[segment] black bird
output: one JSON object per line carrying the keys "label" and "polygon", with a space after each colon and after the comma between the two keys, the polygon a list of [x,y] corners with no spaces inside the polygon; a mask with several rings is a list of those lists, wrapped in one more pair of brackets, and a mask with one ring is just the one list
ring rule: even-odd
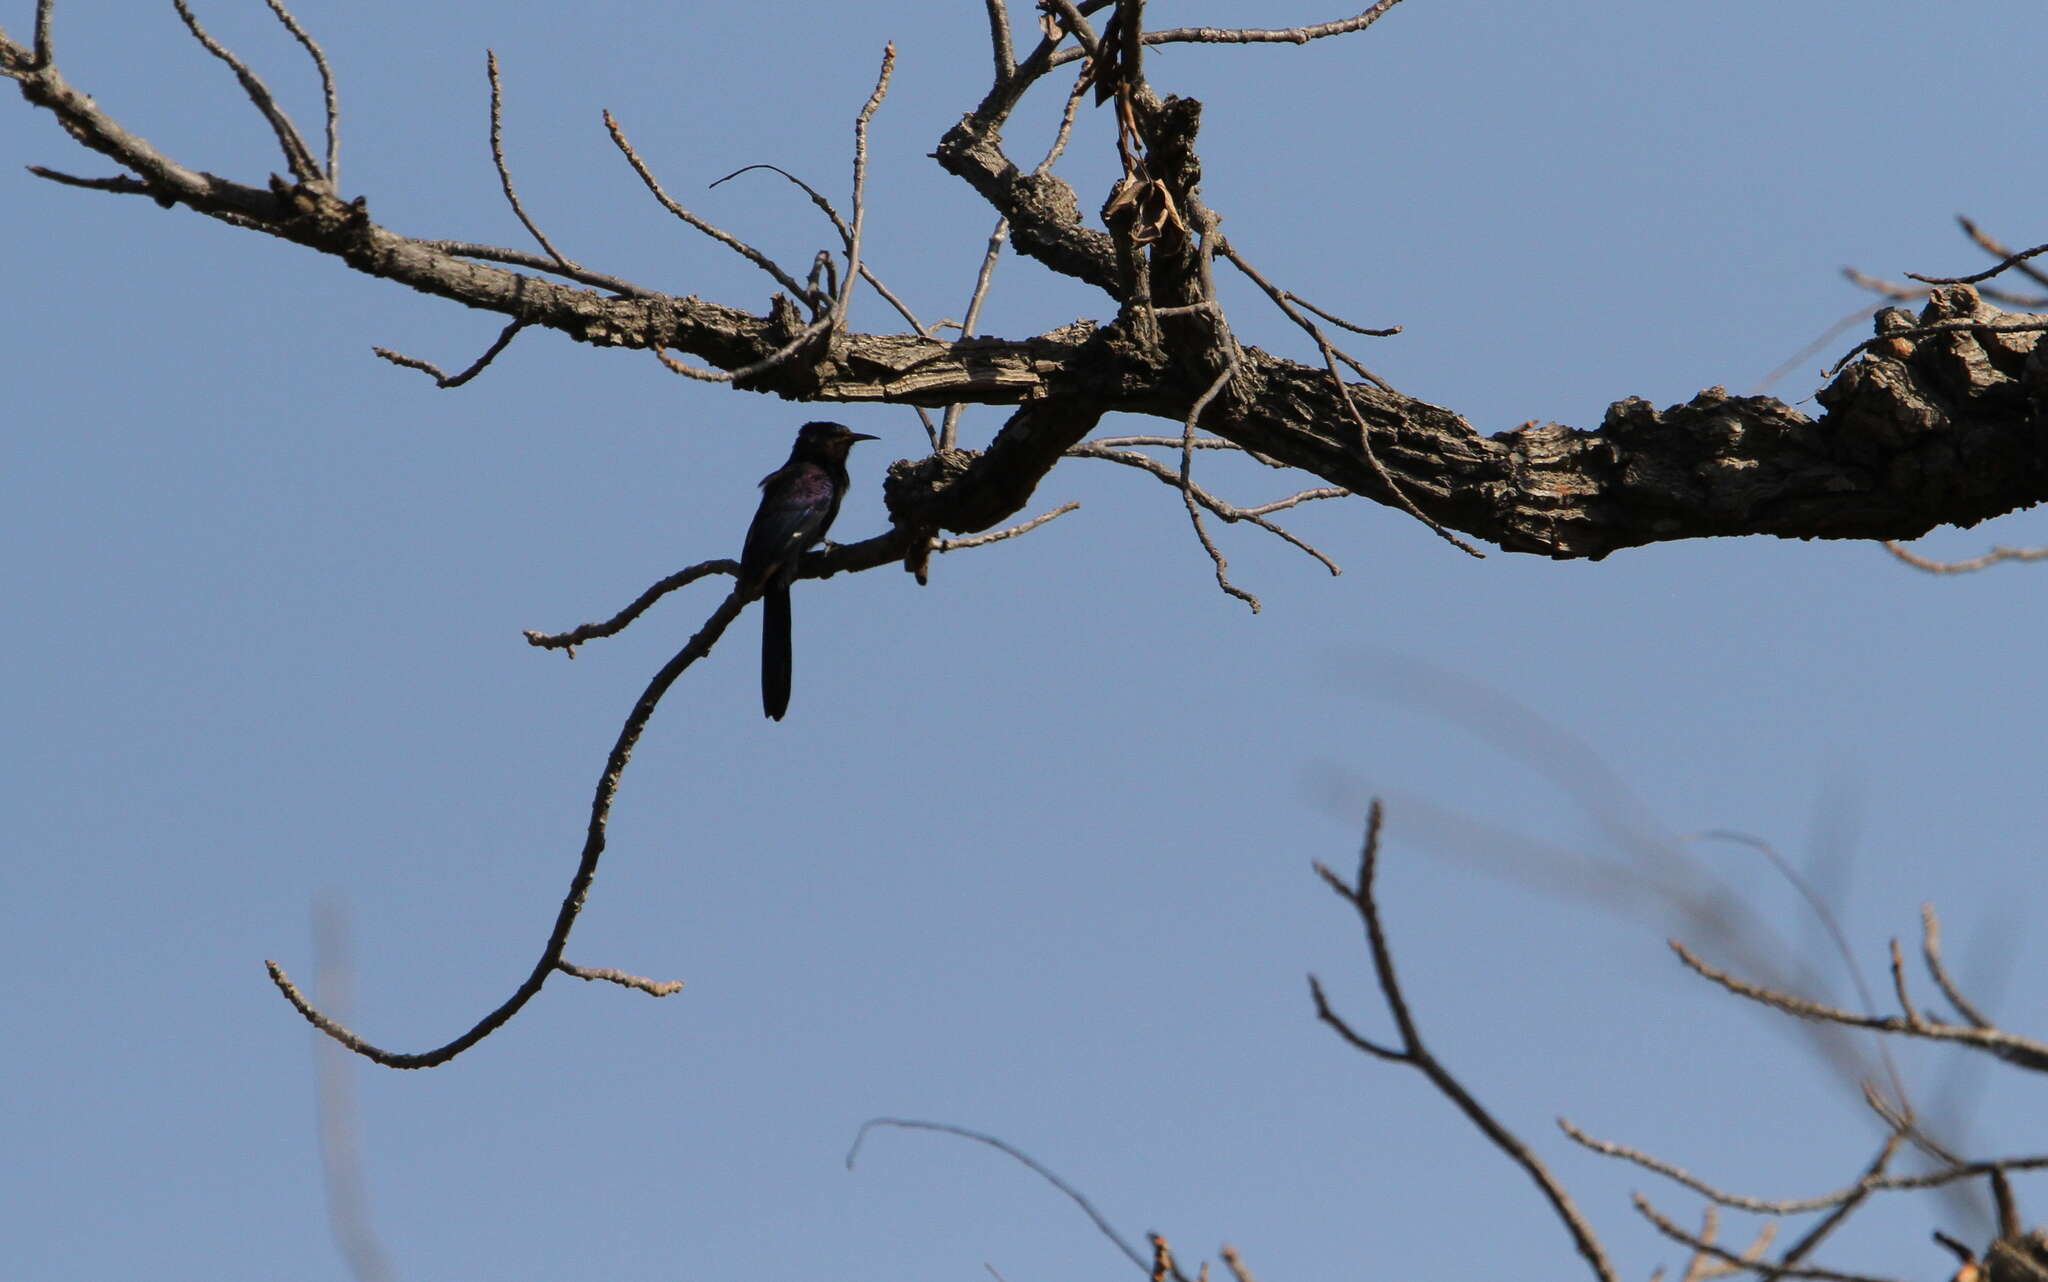
{"label": "black bird", "polygon": [[740,585],[763,600],[762,687],[763,708],[768,718],[781,720],[789,703],[792,665],[789,590],[804,552],[822,540],[834,520],[850,483],[846,462],[849,450],[856,441],[879,439],[833,422],[813,421],[801,426],[787,462],[762,480],[763,497],[747,533],[741,560]]}

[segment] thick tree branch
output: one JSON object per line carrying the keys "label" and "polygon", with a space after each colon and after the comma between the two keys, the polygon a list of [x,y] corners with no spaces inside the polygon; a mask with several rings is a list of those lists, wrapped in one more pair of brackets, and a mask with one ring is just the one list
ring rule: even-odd
{"label": "thick tree branch", "polygon": [[[1511,550],[1564,558],[1600,558],[1618,549],[1681,538],[1764,533],[1796,538],[1913,538],[1940,524],[1967,525],[2048,498],[2048,458],[2041,447],[2048,372],[2034,315],[2000,313],[1965,286],[1938,287],[1917,319],[1892,310],[1879,318],[1888,340],[1817,394],[1826,414],[1812,419],[1777,400],[1710,391],[1662,411],[1635,397],[1617,402],[1595,430],[1538,423],[1488,437],[1448,410],[1380,388],[1355,384],[1343,395],[1327,370],[1247,347],[1231,389],[1206,411],[1203,426],[1259,455],[1386,503],[1399,502],[1372,459],[1427,518]],[[317,181],[250,186],[181,165],[120,125],[28,48],[0,35],[0,68],[83,145],[113,159],[136,178],[108,183],[331,254],[359,271],[596,345],[681,350],[729,373],[759,366],[809,327],[794,305],[782,301],[761,315],[588,272],[593,289],[477,261],[479,246],[409,237],[375,223],[364,201],[345,202]],[[1215,366],[1189,368],[1112,327],[1082,324],[1028,338],[937,338],[838,331],[748,377],[741,385],[793,399],[938,407],[962,402],[1018,405],[1021,411],[990,451],[956,466],[935,456],[891,500],[897,518],[970,536],[1015,516],[1041,476],[1100,414],[1119,410],[1181,422],[1214,379]],[[971,181],[1010,222],[1013,242],[1027,255],[1116,295],[1118,276],[1110,237],[1082,225],[1074,192],[1048,173],[1023,174],[1002,155],[999,130],[1016,96],[1053,61],[1047,41],[939,145],[940,163]],[[560,270],[541,256],[492,251],[519,266]],[[1056,419],[1066,424],[1050,449],[1038,429]],[[1346,399],[1367,425],[1362,440]]]}

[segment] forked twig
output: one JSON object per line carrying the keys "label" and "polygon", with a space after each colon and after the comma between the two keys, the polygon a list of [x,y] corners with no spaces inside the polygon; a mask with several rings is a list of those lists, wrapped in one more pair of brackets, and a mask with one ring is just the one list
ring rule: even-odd
{"label": "forked twig", "polygon": [[322,85],[325,120],[326,163],[325,175],[330,188],[338,193],[339,113],[336,79],[324,51],[280,0],[266,0],[268,7],[307,53],[314,63]]}
{"label": "forked twig", "polygon": [[1227,575],[1227,562],[1208,534],[1201,516],[1201,506],[1194,494],[1191,473],[1196,420],[1237,372],[1238,363],[1233,355],[1232,359],[1192,405],[1184,421],[1180,468],[1176,479],[1178,488],[1198,539],[1212,561],[1218,586],[1225,593],[1246,603],[1255,615],[1261,610],[1261,603],[1255,595],[1234,585]]}
{"label": "forked twig", "polygon": [[1374,972],[1399,1038],[1398,1046],[1375,1042],[1360,1035],[1332,1009],[1316,976],[1308,979],[1318,1017],[1354,1048],[1376,1057],[1414,1067],[1535,1182],[1569,1232],[1578,1251],[1601,1282],[1617,1282],[1616,1275],[1597,1237],[1557,1178],[1526,1144],[1493,1117],[1425,1046],[1398,978],[1376,900],[1375,887],[1383,813],[1382,804],[1376,798],[1370,805],[1357,882],[1352,886],[1321,863],[1314,866],[1319,877],[1356,911],[1366,931]]}
{"label": "forked twig", "polygon": [[1984,1050],[2005,1061],[2030,1070],[2048,1072],[2048,1044],[1992,1028],[1953,1024],[1919,1015],[1875,1017],[1847,1011],[1741,980],[1704,962],[1675,940],[1668,944],[1688,968],[1730,992],[1800,1018],[1972,1046]]}
{"label": "forked twig", "polygon": [[1392,391],[1382,380],[1333,345],[1317,325],[1296,309],[1289,293],[1268,281],[1225,241],[1216,249],[1261,289],[1285,315],[1311,336],[1324,356],[1326,367],[1344,405],[1358,431],[1361,455],[1396,504],[1454,546],[1474,557],[1483,559],[1484,553],[1420,510],[1379,460],[1371,440],[1371,430],[1337,366],[1340,360],[1384,390]]}
{"label": "forked twig", "polygon": [[1697,1251],[1702,1251],[1740,1270],[1754,1270],[1772,1277],[1814,1279],[1818,1282],[1898,1282],[1892,1279],[1803,1266],[1760,1265],[1684,1229],[1665,1217],[1641,1194],[1632,1197],[1634,1208],[1665,1236]]}
{"label": "forked twig", "polygon": [[196,40],[208,51],[232,70],[247,95],[271,126],[293,177],[303,183],[315,183],[321,181],[322,174],[301,134],[271,94],[264,82],[242,61],[203,28],[185,0],[173,0],[174,8]]}
{"label": "forked twig", "polygon": [[505,326],[498,337],[474,363],[454,376],[448,375],[432,363],[381,347],[373,347],[374,354],[397,365],[418,370],[434,378],[439,388],[450,389],[461,386],[471,380],[493,361],[528,323],[525,319],[515,318]]}
{"label": "forked twig", "polygon": [[[1324,565],[1334,576],[1342,570],[1326,553],[1266,517],[1272,513],[1312,501],[1351,497],[1353,492],[1342,487],[1314,487],[1258,506],[1242,507],[1226,502],[1190,479],[1185,492],[1225,523],[1248,522],[1286,541]],[[1173,438],[1133,438],[1108,438],[1086,442],[1068,449],[1068,456],[1109,461],[1145,471],[1167,484],[1179,487],[1181,483],[1177,471],[1163,463],[1135,451],[1113,447],[1117,442],[1126,440],[1144,445],[1177,446],[1181,443]],[[1239,448],[1205,444],[1211,438],[1196,438],[1195,448]]]}
{"label": "forked twig", "polygon": [[[824,213],[846,246],[850,248],[851,230],[830,201],[809,184],[777,165],[766,163],[755,163],[740,168],[709,184],[707,190],[755,170],[764,170],[775,173],[804,192],[814,205]],[[863,262],[860,267],[860,276],[905,319],[921,337],[932,337],[931,328],[925,325],[908,306]]]}

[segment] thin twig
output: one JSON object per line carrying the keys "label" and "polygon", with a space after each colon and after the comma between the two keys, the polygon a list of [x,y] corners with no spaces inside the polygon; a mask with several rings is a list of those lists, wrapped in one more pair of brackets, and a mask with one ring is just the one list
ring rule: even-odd
{"label": "thin twig", "polygon": [[146,182],[128,175],[118,175],[94,178],[82,177],[36,165],[28,165],[27,171],[37,176],[67,186],[126,194],[153,196],[157,194]]}
{"label": "thin twig", "polygon": [[717,574],[738,576],[739,564],[728,557],[697,563],[662,579],[645,590],[631,603],[604,622],[584,624],[561,634],[548,634],[529,629],[523,633],[529,644],[539,648],[566,650],[573,659],[575,647],[591,639],[613,636],[621,631],[665,595],[702,578]]}
{"label": "thin twig", "polygon": [[865,187],[867,163],[867,132],[870,121],[886,96],[892,76],[896,53],[894,43],[886,43],[875,86],[856,118],[852,186],[853,214],[846,248],[847,271],[831,314],[835,328],[845,324],[856,281],[860,275],[862,243],[866,212]]}
{"label": "thin twig", "polygon": [[934,542],[933,550],[941,553],[978,547],[1020,536],[1081,507],[1080,501],[1069,501],[1022,523],[1004,529],[961,538],[943,539]]}
{"label": "thin twig", "polygon": [[1223,592],[1246,603],[1255,615],[1261,610],[1261,604],[1256,596],[1232,583],[1227,574],[1227,562],[1207,532],[1201,514],[1201,505],[1194,496],[1191,472],[1196,420],[1237,372],[1238,364],[1234,356],[1192,405],[1184,421],[1180,465],[1176,481],[1195,533],[1212,561],[1217,584]]}
{"label": "thin twig", "polygon": [[338,160],[339,146],[339,119],[337,86],[335,77],[324,51],[280,0],[266,0],[268,7],[313,60],[322,85],[325,120],[326,161],[325,174],[330,189],[339,194]]}
{"label": "thin twig", "polygon": [[1800,1018],[1967,1045],[1983,1049],[2005,1061],[2035,1071],[2048,1071],[2048,1045],[1993,1028],[1979,1028],[1920,1018],[1864,1016],[1766,988],[1736,978],[1705,963],[1676,941],[1668,944],[1689,969],[1731,992]]}
{"label": "thin twig", "polygon": [[640,736],[662,697],[683,672],[709,652],[750,598],[737,586],[684,646],[656,673],[625,720],[597,783],[580,861],[545,948],[526,980],[506,1001],[453,1041],[433,1050],[415,1054],[396,1053],[374,1046],[327,1016],[309,1002],[274,961],[265,961],[267,972],[284,996],[312,1025],[352,1051],[393,1068],[427,1068],[446,1063],[498,1029],[522,1009],[557,970],[570,933],[586,899],[604,848],[609,814],[621,777]]}
{"label": "thin twig", "polygon": [[[1960,1164],[1939,1171],[1915,1175],[1886,1176],[1880,1164],[1847,1186],[1825,1194],[1801,1198],[1769,1199],[1726,1191],[1668,1161],[1629,1146],[1592,1137],[1565,1118],[1557,1121],[1565,1135],[1592,1151],[1631,1163],[1664,1177],[1720,1205],[1750,1213],[1781,1216],[1803,1214],[1840,1207],[1876,1192],[1919,1191],[1940,1187],[1984,1175],[1994,1169],[2021,1170],[2048,1169],[2048,1155],[2035,1155]],[[1904,1140],[1906,1131],[1893,1119],[1888,1123],[1892,1135]]]}
{"label": "thin twig", "polygon": [[649,168],[633,148],[616,118],[606,109],[603,119],[611,138],[650,192],[662,206],[683,222],[738,253],[775,279],[794,298],[807,298],[806,291],[796,280],[764,254],[687,210],[667,194]]}
{"label": "thin twig", "polygon": [[[1781,379],[1833,344],[1842,334],[1859,324],[1865,322],[1879,309],[1878,305],[1862,305],[1841,317],[1820,335],[1770,371],[1751,389],[1750,396],[1763,395]],[[1845,268],[1845,273],[1854,270]]]}
{"label": "thin twig", "polygon": [[1291,291],[1283,291],[1288,299],[1306,310],[1344,329],[1369,337],[1391,337],[1403,332],[1405,327],[1398,325],[1381,328],[1369,328],[1350,322],[1319,307]]}
{"label": "thin twig", "polygon": [[544,256],[527,251],[471,242],[443,240],[417,240],[410,243],[423,248],[457,256],[524,267],[562,276],[627,298],[652,298],[661,296],[657,292],[613,276],[584,269],[566,270],[558,263]]}
{"label": "thin twig", "polygon": [[1973,557],[1949,561],[1924,557],[1912,551],[1895,540],[1884,540],[1882,546],[1899,560],[1918,569],[1934,574],[1957,574],[1974,572],[2005,561],[2026,562],[2048,559],[2048,547],[2026,547],[1994,546],[1989,552]]}
{"label": "thin twig", "polygon": [[1578,1250],[1600,1282],[1616,1282],[1616,1275],[1592,1229],[1558,1180],[1526,1144],[1493,1117],[1425,1046],[1398,978],[1376,899],[1375,884],[1383,816],[1382,804],[1376,798],[1370,805],[1356,885],[1348,885],[1326,866],[1316,865],[1317,874],[1356,911],[1365,929],[1375,975],[1400,1039],[1399,1048],[1380,1045],[1357,1035],[1330,1007],[1317,979],[1309,977],[1318,1016],[1351,1044],[1378,1057],[1408,1064],[1418,1071],[1535,1182],[1569,1232]]}
{"label": "thin twig", "polygon": [[1951,319],[1888,331],[1861,342],[1847,352],[1824,372],[1831,378],[1859,354],[1898,339],[1910,340],[1937,334],[1965,331],[1976,333],[2024,333],[2048,331],[2048,321],[2012,322],[1989,322],[1966,319]]}
{"label": "thin twig", "polygon": [[[1783,879],[1795,889],[1826,934],[1866,1014],[1875,1014],[1879,1007],[1863,976],[1847,937],[1836,915],[1823,895],[1771,843],[1753,835],[1730,829],[1713,829],[1697,834],[1701,839],[1723,841],[1747,847],[1763,856]],[[1881,1037],[1875,1039],[1878,1056],[1895,1097],[1910,1110],[1910,1096],[1901,1073],[1887,1043]]]}
{"label": "thin twig", "polygon": [[[843,244],[850,248],[851,230],[828,199],[806,182],[778,166],[767,163],[755,163],[743,167],[707,185],[707,190],[754,170],[766,170],[781,176],[804,192],[817,208],[825,214],[840,236]],[[925,325],[899,297],[883,283],[864,262],[860,269],[861,277],[901,314],[921,337],[932,337],[932,327]]]}
{"label": "thin twig", "polygon": [[1948,285],[1973,284],[1989,279],[2044,253],[2048,253],[2048,243],[2021,252],[2010,254],[1992,267],[1975,274],[1951,277],[1939,277],[1907,272],[1909,278],[1931,285]]}
{"label": "thin twig", "polygon": [[[1641,1194],[1632,1197],[1635,1208],[1668,1238],[1697,1250],[1701,1250],[1742,1270],[1759,1269],[1754,1263],[1737,1254],[1702,1239],[1677,1225],[1662,1215]],[[1819,1282],[1898,1282],[1893,1279],[1806,1267],[1763,1266],[1775,1277],[1815,1279]]]}
{"label": "thin twig", "polygon": [[685,988],[684,980],[657,981],[611,968],[586,968],[558,958],[555,969],[574,977],[591,982],[600,981],[612,983],[656,997],[667,997]]}
{"label": "thin twig", "polygon": [[1073,1201],[1090,1219],[1101,1233],[1141,1270],[1151,1271],[1147,1259],[1117,1231],[1088,1198],[1040,1162],[1003,1140],[992,1135],[945,1123],[889,1117],[876,1117],[862,1124],[845,1158],[849,1170],[853,1169],[858,1154],[869,1132],[878,1127],[929,1131],[972,1140],[996,1149],[1027,1167]]}
{"label": "thin twig", "polygon": [[[2014,253],[2008,246],[1986,232],[1973,220],[1966,216],[1958,215],[1957,221],[1967,236],[1977,245],[1995,258],[2009,258]],[[2024,261],[2016,265],[2022,275],[2037,284],[2048,286],[2048,274],[2030,263]],[[1988,298],[1993,291],[1979,290]]]}
{"label": "thin twig", "polygon": [[1923,929],[1922,950],[1923,958],[1932,978],[1952,1007],[1973,1026],[1982,1029],[1994,1028],[1993,1022],[1962,994],[1947,970],[1941,954],[1939,921],[1932,904],[1927,902],[1921,909]]}
{"label": "thin twig", "polygon": [[[983,304],[991,284],[995,267],[1009,232],[1008,218],[1000,218],[991,232],[970,298],[960,326],[960,338],[964,340],[974,336]],[[960,401],[947,406],[940,429],[938,448],[954,448],[957,443],[957,425],[965,405]]]}
{"label": "thin twig", "polygon": [[1797,1266],[1808,1256],[1861,1205],[1896,1155],[1904,1135],[1902,1131],[1895,1129],[1888,1133],[1878,1153],[1866,1168],[1862,1177],[1849,1194],[1784,1253],[1773,1268],[1763,1271],[1764,1282],[1772,1282],[1783,1275],[1783,1269]]}
{"label": "thin twig", "polygon": [[518,195],[506,161],[502,141],[502,89],[498,62],[493,51],[487,49],[487,76],[490,90],[489,141],[493,162],[501,181],[501,188],[517,218],[558,267],[565,272],[580,272],[581,265],[561,254],[526,212]]}
{"label": "thin twig", "polygon": [[[1339,487],[1320,487],[1303,491],[1254,508],[1244,508],[1226,502],[1190,480],[1188,491],[1207,509],[1226,522],[1247,521],[1295,546],[1318,561],[1334,575],[1341,573],[1341,567],[1319,549],[1280,526],[1264,519],[1267,514],[1306,502],[1324,499],[1350,497],[1353,491]],[[1180,481],[1176,471],[1155,459],[1132,451],[1104,448],[1107,442],[1089,441],[1072,447],[1066,452],[1069,457],[1100,459],[1143,470],[1167,484],[1179,487]],[[1179,444],[1170,438],[1163,438],[1167,444]]]}
{"label": "thin twig", "polygon": [[455,375],[449,376],[432,363],[381,347],[373,347],[374,354],[395,364],[424,372],[433,377],[440,389],[450,389],[461,386],[471,380],[493,361],[529,322],[521,318],[515,318],[505,326],[498,337],[472,365]]}
{"label": "thin twig", "polygon": [[185,0],[173,0],[174,7],[192,35],[201,45],[233,71],[246,94],[270,124],[282,150],[289,170],[298,181],[311,184],[321,180],[321,173],[299,131],[273,97],[265,84],[236,56],[203,28]]}
{"label": "thin twig", "polygon": [[1345,407],[1358,430],[1361,454],[1394,503],[1454,546],[1476,558],[1483,559],[1484,553],[1420,510],[1379,460],[1371,440],[1371,431],[1349,388],[1337,368],[1339,359],[1386,391],[1393,390],[1354,360],[1334,347],[1319,327],[1295,308],[1288,293],[1268,281],[1225,241],[1217,246],[1217,250],[1266,293],[1283,312],[1315,340],[1325,359],[1326,367]]}
{"label": "thin twig", "polygon": [[1079,105],[1085,96],[1088,82],[1078,74],[1063,108],[1061,117],[1053,139],[1045,155],[1034,169],[1033,174],[1040,177],[1048,174],[1065,149],[1069,141]]}
{"label": "thin twig", "polygon": [[1087,444],[1115,448],[1150,447],[1180,449],[1184,443],[1198,449],[1208,449],[1242,451],[1243,447],[1235,442],[1219,437],[1198,436],[1189,441],[1179,437],[1136,435],[1092,438]]}
{"label": "thin twig", "polygon": [[828,312],[814,321],[786,344],[757,361],[730,371],[694,367],[669,356],[663,347],[657,346],[650,349],[660,362],[673,372],[696,380],[717,383],[736,383],[764,372],[793,355],[833,328],[834,316]]}

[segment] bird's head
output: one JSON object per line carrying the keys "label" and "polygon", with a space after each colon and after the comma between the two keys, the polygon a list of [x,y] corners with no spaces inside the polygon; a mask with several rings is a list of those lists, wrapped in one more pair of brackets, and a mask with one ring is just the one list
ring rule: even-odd
{"label": "bird's head", "polygon": [[840,423],[825,421],[812,421],[801,426],[795,447],[798,453],[820,458],[844,460],[853,444],[859,441],[880,439],[871,435],[855,432]]}

